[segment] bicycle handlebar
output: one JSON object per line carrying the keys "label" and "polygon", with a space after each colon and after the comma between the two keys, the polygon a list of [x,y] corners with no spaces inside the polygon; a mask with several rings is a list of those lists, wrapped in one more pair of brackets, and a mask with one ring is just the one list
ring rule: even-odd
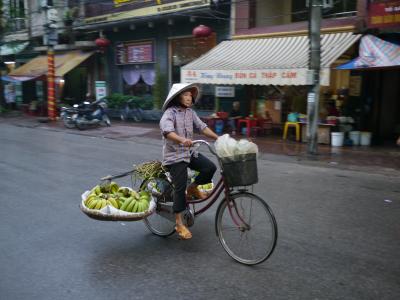
{"label": "bicycle handlebar", "polygon": [[216,152],[212,146],[211,147],[210,143],[204,140],[193,140],[192,143],[193,145],[198,144],[203,144],[207,145],[210,151],[213,155],[218,156]]}

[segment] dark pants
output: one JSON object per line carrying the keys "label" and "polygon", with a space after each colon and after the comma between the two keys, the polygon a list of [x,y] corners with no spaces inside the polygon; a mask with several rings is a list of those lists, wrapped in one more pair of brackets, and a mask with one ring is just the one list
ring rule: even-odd
{"label": "dark pants", "polygon": [[174,200],[173,209],[175,213],[183,212],[186,208],[186,189],[188,177],[187,170],[188,166],[191,169],[199,172],[199,174],[195,179],[195,184],[201,185],[205,184],[210,183],[214,174],[216,170],[215,164],[207,158],[201,154],[196,157],[192,156],[190,163],[184,162],[180,162],[166,166],[171,175],[172,181],[174,188]]}

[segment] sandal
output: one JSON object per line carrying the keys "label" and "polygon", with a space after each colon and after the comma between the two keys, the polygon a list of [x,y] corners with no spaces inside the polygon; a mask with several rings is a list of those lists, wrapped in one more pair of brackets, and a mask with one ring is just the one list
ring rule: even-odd
{"label": "sandal", "polygon": [[197,186],[190,185],[187,189],[187,193],[186,196],[187,200],[198,199],[203,199],[207,198],[208,194],[208,193],[200,191],[197,187]]}
{"label": "sandal", "polygon": [[188,228],[184,225],[177,225],[176,224],[175,229],[178,234],[180,238],[180,239],[187,240],[193,237],[192,236],[191,232],[187,229]]}

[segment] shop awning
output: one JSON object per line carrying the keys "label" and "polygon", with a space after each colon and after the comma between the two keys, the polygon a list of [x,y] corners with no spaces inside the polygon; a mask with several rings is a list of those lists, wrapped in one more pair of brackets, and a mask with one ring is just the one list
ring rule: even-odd
{"label": "shop awning", "polygon": [[[189,83],[220,84],[273,85],[309,85],[311,77],[308,69],[309,55],[309,39],[307,35],[294,37],[251,39],[224,41],[202,56],[181,68],[181,81]],[[321,85],[329,85],[330,65],[361,37],[351,33],[321,34]]]}
{"label": "shop awning", "polygon": [[[34,79],[46,75],[48,67],[47,56],[43,55],[35,58],[23,65],[9,73],[8,76],[16,80],[24,81],[28,79]],[[64,54],[59,54],[55,55],[55,77],[61,77],[79,65],[89,57],[95,53],[93,52],[71,51]]]}
{"label": "shop awning", "polygon": [[341,70],[361,69],[378,68],[382,68],[400,66],[400,46],[383,40],[371,35],[365,35],[361,40],[359,50],[359,57],[335,68]]}
{"label": "shop awning", "polygon": [[0,46],[0,56],[14,55],[17,54],[23,50],[28,46],[29,42],[14,42],[12,43],[8,43]]}

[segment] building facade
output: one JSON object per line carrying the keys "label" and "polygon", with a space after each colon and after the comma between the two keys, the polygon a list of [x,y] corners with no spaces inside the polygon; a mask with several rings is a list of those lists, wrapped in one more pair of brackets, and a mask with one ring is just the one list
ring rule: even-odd
{"label": "building facade", "polygon": [[[397,41],[399,1],[388,1],[344,0],[342,1],[325,1],[332,5],[322,8],[321,35],[321,86],[319,119],[322,127],[342,132],[347,136],[352,131],[365,131],[371,133],[376,143],[387,139],[393,141],[399,126],[399,117],[398,103],[390,99],[398,98],[397,85],[393,83],[397,80],[399,50]],[[234,7],[232,15],[232,40],[219,45],[203,57],[183,67],[181,73],[185,81],[190,82],[212,83],[220,85],[233,85],[237,96],[242,104],[244,114],[253,115],[270,116],[275,124],[281,126],[291,116],[300,114],[301,120],[305,120],[307,114],[308,88],[311,84],[309,78],[308,8],[305,0],[284,0],[279,2],[250,0],[233,3]],[[233,99],[220,98],[222,110],[229,110]],[[330,142],[329,130],[324,130],[326,136],[321,138],[325,144]],[[222,57],[218,62],[213,57]]]}
{"label": "building facade", "polygon": [[[75,28],[78,36],[90,35],[94,38],[103,37],[110,41],[99,66],[103,71],[110,95],[116,93],[134,96],[152,96],[155,109],[160,107],[169,87],[174,83],[181,81],[180,74],[180,67],[204,54],[215,46],[221,41],[229,38],[230,14],[230,1],[216,1],[202,0],[198,1],[114,1],[111,5],[110,1],[103,1],[89,2],[84,5],[84,17],[81,24]],[[203,85],[203,96],[198,107],[209,111],[214,108],[214,93],[212,87]],[[193,37],[193,30],[200,25],[206,26],[210,31],[205,37]]]}

